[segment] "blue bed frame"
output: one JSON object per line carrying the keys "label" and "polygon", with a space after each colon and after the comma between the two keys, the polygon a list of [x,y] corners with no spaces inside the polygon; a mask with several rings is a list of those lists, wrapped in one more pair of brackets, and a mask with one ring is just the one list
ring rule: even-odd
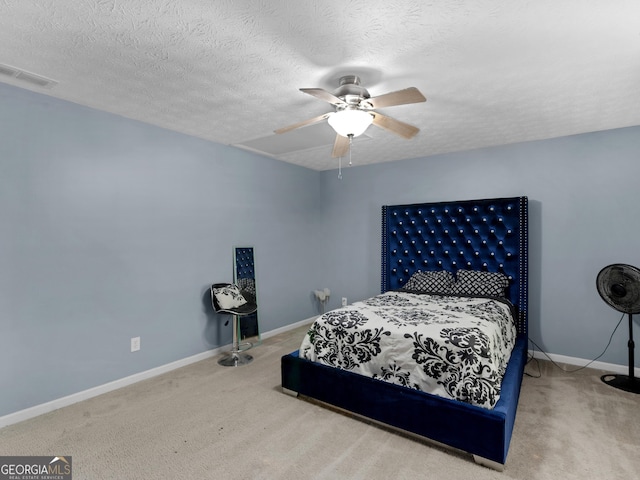
{"label": "blue bed frame", "polygon": [[382,257],[381,292],[401,288],[415,271],[472,269],[505,273],[511,279],[507,294],[514,306],[518,337],[502,383],[500,399],[492,410],[444,398],[323,365],[300,358],[298,350],[281,358],[282,388],[288,394],[306,396],[401,430],[471,453],[477,462],[501,470],[505,464],[514,425],[521,383],[527,358],[528,244],[528,197],[503,198],[390,206],[382,206]]}

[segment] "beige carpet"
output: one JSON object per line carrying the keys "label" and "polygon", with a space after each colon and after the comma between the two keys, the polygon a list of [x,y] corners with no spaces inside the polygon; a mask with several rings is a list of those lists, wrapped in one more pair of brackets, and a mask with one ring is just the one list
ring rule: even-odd
{"label": "beige carpet", "polygon": [[[296,349],[304,333],[301,328],[269,338],[253,350],[254,363],[240,368],[222,367],[210,359],[0,430],[0,455],[72,455],[75,479],[295,479],[528,479],[640,479],[640,396],[612,389],[599,380],[600,371],[584,370],[569,375],[547,362],[540,362],[541,378],[525,377],[510,452],[504,472],[498,472],[475,464],[469,455],[414,440],[280,392],[280,356]],[[526,370],[537,375],[538,366],[530,364]]]}

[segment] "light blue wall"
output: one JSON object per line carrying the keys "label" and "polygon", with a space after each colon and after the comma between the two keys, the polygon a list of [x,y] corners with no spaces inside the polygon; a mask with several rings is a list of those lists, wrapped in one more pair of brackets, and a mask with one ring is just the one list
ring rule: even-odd
{"label": "light blue wall", "polygon": [[[334,307],[341,296],[347,296],[351,302],[380,292],[380,218],[382,205],[527,195],[530,200],[530,337],[548,353],[591,360],[604,350],[610,335],[621,315],[603,302],[596,290],[595,279],[601,268],[612,263],[628,263],[640,267],[640,126],[622,129],[391,163],[347,169],[343,173],[343,180],[338,180],[335,171],[323,172],[321,194],[324,204],[325,260],[321,265],[322,282],[332,288]],[[599,361],[627,366],[627,321],[625,317],[607,352]],[[352,154],[357,164],[357,148]]]}
{"label": "light blue wall", "polygon": [[[333,290],[329,308],[338,306],[341,296],[356,300],[378,293],[380,273],[380,208],[387,204],[526,195],[530,198],[530,337],[549,353],[588,359],[600,353],[620,315],[598,297],[594,279],[601,268],[614,261],[640,265],[639,232],[640,127],[348,169],[340,182],[336,170],[320,173],[0,84],[0,354],[1,416],[230,343],[231,333],[211,312],[205,293],[209,283],[231,279],[232,245],[251,244],[256,248],[261,327],[265,332],[307,318],[318,312],[309,292],[325,286]],[[623,323],[602,361],[626,365],[627,325]],[[140,335],[143,349],[136,354],[129,353],[129,339]]]}
{"label": "light blue wall", "polygon": [[[319,285],[315,276],[316,259],[307,252],[316,248],[320,206],[319,173],[298,167],[0,84],[0,386],[0,416],[11,413],[230,343],[232,330],[211,312],[206,290],[210,283],[232,280],[232,246],[255,245],[261,327],[265,332],[312,316],[317,312],[309,293]],[[142,351],[130,353],[130,337],[141,336]]]}

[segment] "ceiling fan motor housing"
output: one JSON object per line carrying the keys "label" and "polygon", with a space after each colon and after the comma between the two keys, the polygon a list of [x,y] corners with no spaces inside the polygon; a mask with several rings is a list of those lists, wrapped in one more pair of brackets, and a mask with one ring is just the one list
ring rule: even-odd
{"label": "ceiling fan motor housing", "polygon": [[347,104],[356,105],[362,100],[370,98],[370,95],[366,88],[360,86],[360,78],[355,75],[348,75],[340,78],[339,84],[340,86],[335,90],[334,94],[335,96],[343,99]]}

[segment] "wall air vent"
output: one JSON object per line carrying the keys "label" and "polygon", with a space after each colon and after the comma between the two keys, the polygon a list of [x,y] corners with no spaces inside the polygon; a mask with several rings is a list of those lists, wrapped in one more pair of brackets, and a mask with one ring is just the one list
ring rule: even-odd
{"label": "wall air vent", "polygon": [[0,80],[3,80],[3,77],[10,77],[23,82],[29,83],[36,86],[49,89],[52,88],[59,83],[55,80],[20,69],[19,68],[4,64],[0,64]]}

